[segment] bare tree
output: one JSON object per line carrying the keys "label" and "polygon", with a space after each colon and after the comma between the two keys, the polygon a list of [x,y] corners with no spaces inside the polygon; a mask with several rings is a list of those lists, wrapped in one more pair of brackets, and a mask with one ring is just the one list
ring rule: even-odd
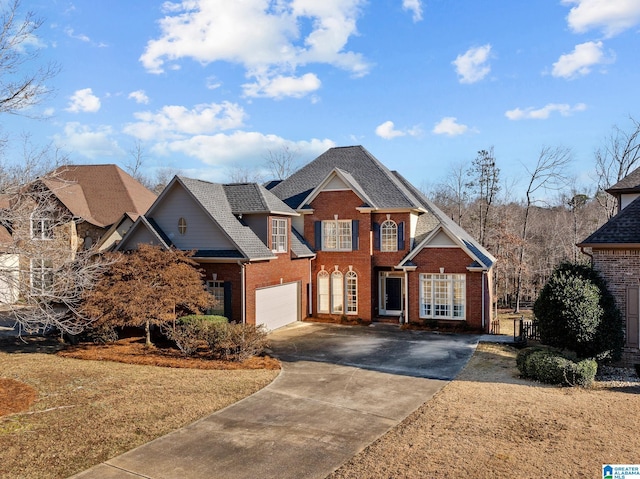
{"label": "bare tree", "polygon": [[287,145],[283,145],[279,150],[269,150],[265,156],[266,164],[267,168],[274,178],[278,180],[283,180],[287,178],[297,170],[297,165],[296,165],[299,153],[299,149],[292,149]]}
{"label": "bare tree", "polygon": [[254,169],[240,166],[236,166],[227,171],[227,175],[230,183],[262,183],[264,179],[263,175],[258,171]]}
{"label": "bare tree", "polygon": [[609,195],[601,193],[621,180],[640,164],[640,123],[633,118],[630,118],[632,125],[628,131],[614,125],[612,133],[605,139],[605,144],[595,151],[596,172],[598,185],[598,193],[596,197],[604,210],[608,219],[615,215],[616,209],[615,199]]}
{"label": "bare tree", "polygon": [[0,256],[0,300],[20,326],[20,332],[34,332],[55,329],[63,333],[76,334],[85,329],[92,320],[82,315],[80,308],[84,297],[100,277],[110,262],[91,249],[85,250],[78,248],[76,221],[65,208],[61,208],[59,201],[52,190],[44,185],[43,180],[48,179],[63,180],[50,176],[35,181],[27,185],[16,185],[6,193],[8,199],[0,213],[0,222],[2,241],[2,252]]}
{"label": "bare tree", "polygon": [[462,226],[462,221],[467,209],[469,198],[469,183],[467,179],[468,164],[464,162],[450,164],[446,178],[435,186],[434,190],[428,195],[459,225]]}
{"label": "bare tree", "polygon": [[500,188],[500,170],[496,164],[493,146],[486,150],[480,150],[468,173],[471,179],[468,187],[475,192],[479,215],[478,231],[479,231],[478,239],[483,246],[487,246],[487,230],[490,214]]}
{"label": "bare tree", "polygon": [[46,83],[59,73],[60,68],[54,62],[34,67],[38,62],[39,50],[33,46],[32,40],[43,23],[31,10],[20,16],[21,0],[14,0],[9,2],[2,2],[0,14],[2,24],[0,28],[0,113],[23,114],[32,107],[40,103],[52,93],[52,88]]}
{"label": "bare tree", "polygon": [[521,232],[521,242],[519,250],[515,297],[515,313],[519,312],[522,289],[522,280],[525,263],[525,256],[527,248],[527,240],[530,214],[534,205],[538,204],[544,200],[539,194],[559,190],[567,184],[567,178],[565,170],[572,159],[572,154],[570,149],[562,147],[543,147],[540,152],[535,167],[531,170],[525,166],[529,180],[525,195],[525,206]]}

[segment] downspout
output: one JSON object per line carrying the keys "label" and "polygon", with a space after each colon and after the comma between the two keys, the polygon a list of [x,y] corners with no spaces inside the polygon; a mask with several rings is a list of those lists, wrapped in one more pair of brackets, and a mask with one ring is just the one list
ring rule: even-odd
{"label": "downspout", "polygon": [[409,323],[409,298],[408,277],[408,272],[405,268],[404,274],[405,272],[405,290],[404,311],[404,323],[407,324]]}
{"label": "downspout", "polygon": [[582,245],[580,248],[580,252],[585,255],[589,257],[591,261],[592,265],[593,263],[593,254],[587,253]]}
{"label": "downspout", "polygon": [[486,307],[485,288],[485,284],[487,276],[487,272],[483,270],[482,281],[482,326],[483,332],[486,332],[485,323],[486,323],[485,314]]}
{"label": "downspout", "polygon": [[312,262],[311,260],[307,263],[309,263],[309,279],[307,288],[308,304],[308,317],[312,317],[312,306],[313,308],[312,299],[313,294],[312,287]]}
{"label": "downspout", "polygon": [[246,324],[246,314],[245,307],[246,300],[245,279],[245,263],[238,260],[238,264],[241,269],[241,314],[242,324]]}

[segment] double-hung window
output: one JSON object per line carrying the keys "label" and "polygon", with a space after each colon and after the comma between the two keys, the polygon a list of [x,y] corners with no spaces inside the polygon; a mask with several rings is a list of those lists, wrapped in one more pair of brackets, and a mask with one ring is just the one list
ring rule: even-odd
{"label": "double-hung window", "polygon": [[220,315],[224,315],[224,306],[225,302],[224,287],[224,281],[215,281],[207,280],[207,290],[213,297],[215,301],[214,305],[206,311],[209,314]]}
{"label": "double-hung window", "polygon": [[344,313],[344,293],[343,274],[339,271],[332,271],[331,278],[331,312],[334,314],[340,314]]}
{"label": "double-hung window", "polygon": [[31,222],[31,239],[53,239],[53,223],[51,219],[42,216],[35,213],[31,215],[30,224]]}
{"label": "double-hung window", "polygon": [[277,218],[272,218],[271,223],[271,228],[272,250],[279,253],[286,252],[287,250],[287,219]]}
{"label": "double-hung window", "polygon": [[329,251],[352,251],[352,220],[329,220],[322,222],[322,250]]}
{"label": "double-hung window", "polygon": [[32,259],[30,263],[31,273],[31,292],[35,295],[41,295],[51,291],[54,279],[53,266],[52,262],[50,260],[40,259]]}
{"label": "double-hung window", "polygon": [[424,318],[465,320],[466,308],[466,276],[463,274],[420,274],[420,317]]}

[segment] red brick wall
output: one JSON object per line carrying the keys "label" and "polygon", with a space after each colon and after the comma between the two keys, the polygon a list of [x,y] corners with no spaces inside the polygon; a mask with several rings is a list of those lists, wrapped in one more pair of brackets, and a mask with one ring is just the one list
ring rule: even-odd
{"label": "red brick wall", "polygon": [[350,265],[357,275],[358,303],[358,310],[357,317],[364,319],[372,319],[371,302],[368,298],[372,298],[372,291],[373,283],[371,261],[370,214],[357,212],[356,208],[362,206],[363,202],[351,191],[335,191],[333,192],[322,192],[312,201],[313,214],[305,215],[304,235],[311,246],[315,247],[315,235],[314,226],[316,221],[332,220],[336,214],[340,220],[359,220],[359,247],[357,251],[343,252],[316,251],[317,257],[313,262],[313,286],[312,290],[313,306],[313,315],[319,317],[331,317],[338,318],[340,315],[317,314],[317,295],[316,280],[318,272],[323,268],[330,273],[335,270],[335,265],[345,275]]}
{"label": "red brick wall", "polygon": [[[308,309],[307,291],[310,263],[310,259],[290,259],[289,253],[278,254],[276,260],[247,263],[245,267],[245,288],[246,294],[245,311],[246,323],[255,324],[255,289],[263,287],[300,281],[301,295],[301,319],[306,318]],[[242,322],[242,300],[241,296],[242,284],[241,267],[235,263],[205,263],[200,265],[205,271],[207,281],[212,279],[212,273],[217,273],[217,281],[231,281],[232,287],[232,321]]]}
{"label": "red brick wall", "polygon": [[[616,299],[617,306],[620,310],[625,321],[626,321],[626,290],[627,286],[637,286],[640,282],[640,249],[620,250],[615,249],[605,250],[593,249],[593,266],[603,277],[606,281],[609,289]],[[640,357],[640,350],[633,348],[625,348],[625,359],[637,362]]]}
{"label": "red brick wall", "polygon": [[[432,273],[439,274],[442,266],[445,274],[466,274],[466,322],[469,328],[482,330],[482,295],[483,289],[482,284],[485,279],[482,272],[470,272],[466,269],[473,260],[462,250],[458,248],[425,248],[412,260],[418,267],[416,271],[409,273],[409,318],[411,322],[421,322],[420,315],[420,273]],[[490,321],[490,306],[488,284],[485,284],[485,331]],[[446,321],[454,324],[458,320]]]}

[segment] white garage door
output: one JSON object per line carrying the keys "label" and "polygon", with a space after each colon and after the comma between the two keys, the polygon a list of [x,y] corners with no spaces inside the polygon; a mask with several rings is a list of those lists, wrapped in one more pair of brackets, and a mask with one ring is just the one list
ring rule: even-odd
{"label": "white garage door", "polygon": [[268,330],[273,330],[298,320],[299,316],[299,288],[298,283],[290,283],[276,286],[258,289],[256,291],[256,325],[264,324]]}

